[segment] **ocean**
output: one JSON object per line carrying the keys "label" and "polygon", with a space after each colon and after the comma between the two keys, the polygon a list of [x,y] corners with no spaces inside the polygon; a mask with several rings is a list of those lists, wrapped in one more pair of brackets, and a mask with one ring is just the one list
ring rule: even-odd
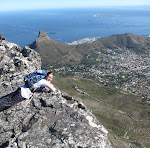
{"label": "ocean", "polygon": [[85,38],[98,38],[118,34],[128,33],[132,33],[138,35],[150,35],[150,9],[147,7],[140,8],[140,7],[102,7],[100,8],[76,8],[68,9],[70,8],[60,9],[55,9],[19,11],[4,12],[0,12],[0,33],[5,37],[7,41],[15,43],[22,47],[31,43],[37,39],[40,30],[45,31],[50,38],[59,42],[67,43]]}

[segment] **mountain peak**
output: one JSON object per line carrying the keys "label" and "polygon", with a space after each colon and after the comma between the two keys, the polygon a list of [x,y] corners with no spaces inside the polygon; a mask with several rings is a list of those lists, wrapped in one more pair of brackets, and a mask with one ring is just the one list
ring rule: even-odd
{"label": "mountain peak", "polygon": [[0,33],[0,40],[5,40],[5,39]]}
{"label": "mountain peak", "polygon": [[45,32],[41,30],[39,32],[39,37],[38,35],[39,38],[48,37],[46,33],[47,32]]}

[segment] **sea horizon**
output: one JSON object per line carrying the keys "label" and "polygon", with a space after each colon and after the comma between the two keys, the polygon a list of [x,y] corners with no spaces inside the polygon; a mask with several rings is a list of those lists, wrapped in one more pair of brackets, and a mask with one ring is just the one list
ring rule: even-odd
{"label": "sea horizon", "polygon": [[22,47],[23,47],[34,42],[37,38],[40,30],[45,31],[48,36],[52,39],[64,43],[68,43],[86,38],[98,38],[105,37],[118,34],[131,33],[137,35],[150,35],[150,22],[149,18],[150,14],[150,7],[108,7],[86,8],[75,8],[53,9],[32,10],[20,11],[0,12],[0,34],[5,37],[7,41],[15,43]]}

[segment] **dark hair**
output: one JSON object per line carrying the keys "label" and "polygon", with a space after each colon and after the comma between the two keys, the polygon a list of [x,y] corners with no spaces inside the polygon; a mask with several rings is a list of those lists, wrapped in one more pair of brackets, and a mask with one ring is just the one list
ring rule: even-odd
{"label": "dark hair", "polygon": [[54,77],[54,73],[51,71],[47,72],[47,75],[45,77],[46,80],[49,75],[50,74],[52,74]]}

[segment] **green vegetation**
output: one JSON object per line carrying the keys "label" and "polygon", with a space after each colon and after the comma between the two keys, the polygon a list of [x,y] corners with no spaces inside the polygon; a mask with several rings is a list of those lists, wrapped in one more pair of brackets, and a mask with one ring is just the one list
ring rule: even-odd
{"label": "green vegetation", "polygon": [[96,62],[101,62],[103,60],[99,58],[98,59],[97,57]]}
{"label": "green vegetation", "polygon": [[[58,87],[61,90],[68,93],[70,95],[76,97],[81,98],[83,103],[92,111],[100,122],[101,123],[106,127],[109,132],[109,134],[119,138],[121,137],[121,140],[130,143],[134,144],[138,141],[139,144],[142,145],[144,144],[146,147],[150,147],[150,143],[146,143],[146,139],[148,141],[149,132],[147,132],[150,128],[150,122],[149,124],[150,116],[150,111],[149,113],[150,106],[146,104],[143,104],[142,101],[141,97],[130,94],[122,91],[115,88],[104,86],[96,81],[79,76],[66,77],[56,74],[56,76],[53,81],[54,85]],[[81,93],[76,90],[75,86],[79,88],[83,93]],[[110,139],[114,144],[115,142],[114,138],[111,138],[113,136],[110,136]]]}

